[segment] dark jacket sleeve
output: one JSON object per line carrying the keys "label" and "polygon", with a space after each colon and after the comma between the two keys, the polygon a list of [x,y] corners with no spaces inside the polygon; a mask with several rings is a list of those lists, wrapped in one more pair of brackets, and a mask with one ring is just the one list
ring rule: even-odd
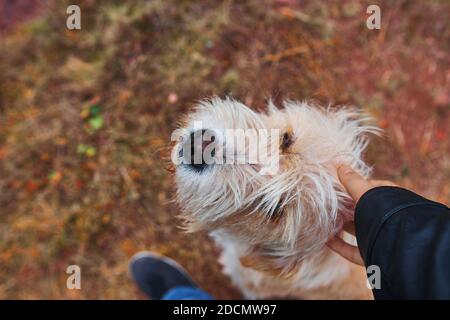
{"label": "dark jacket sleeve", "polygon": [[360,252],[367,267],[373,265],[378,266],[381,273],[380,289],[373,289],[375,299],[450,299],[450,209],[444,205],[431,201],[405,189],[394,187],[377,187],[366,192],[357,203],[355,214],[356,235]]}

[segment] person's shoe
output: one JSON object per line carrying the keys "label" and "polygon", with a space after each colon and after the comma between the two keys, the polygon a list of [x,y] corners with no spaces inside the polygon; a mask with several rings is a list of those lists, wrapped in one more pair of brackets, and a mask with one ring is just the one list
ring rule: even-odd
{"label": "person's shoe", "polygon": [[133,256],[130,261],[130,271],[133,278],[136,283],[141,290],[153,299],[161,299],[163,295],[173,288],[178,286],[197,287],[184,269],[175,261],[167,257],[161,256],[155,253],[146,251],[142,251]]}

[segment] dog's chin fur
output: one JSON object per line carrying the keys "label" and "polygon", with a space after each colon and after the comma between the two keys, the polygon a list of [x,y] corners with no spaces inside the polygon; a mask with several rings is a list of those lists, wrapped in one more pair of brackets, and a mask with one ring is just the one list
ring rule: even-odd
{"label": "dog's chin fur", "polygon": [[[288,296],[304,298],[370,298],[370,293],[366,287],[364,272],[327,249],[325,243],[341,229],[345,216],[351,215],[352,203],[337,178],[336,169],[337,164],[347,164],[367,178],[370,170],[361,157],[368,142],[367,133],[378,133],[376,128],[366,124],[366,118],[353,108],[325,109],[305,103],[286,102],[282,110],[269,103],[266,113],[257,113],[235,100],[215,98],[201,103],[184,120],[181,126],[189,131],[193,129],[194,121],[200,121],[210,129],[217,131],[228,129],[280,129],[282,134],[288,131],[291,142],[288,148],[276,150],[280,165],[278,173],[271,175],[260,174],[260,166],[249,164],[238,164],[212,165],[200,173],[178,165],[176,172],[177,200],[182,209],[182,217],[188,231],[208,230],[223,250],[221,260],[225,271],[248,298],[259,298]],[[234,150],[236,154],[247,150]]]}

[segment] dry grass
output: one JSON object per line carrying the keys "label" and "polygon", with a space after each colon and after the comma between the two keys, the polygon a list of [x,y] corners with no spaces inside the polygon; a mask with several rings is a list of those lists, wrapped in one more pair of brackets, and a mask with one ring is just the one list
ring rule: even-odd
{"label": "dry grass", "polygon": [[[374,141],[367,156],[378,177],[390,179],[439,201],[450,203],[449,86],[450,4],[444,1],[382,1],[382,31],[370,31],[365,28],[365,1],[302,1],[302,6],[291,0],[211,1],[77,1],[82,11],[82,31],[68,31],[65,27],[65,9],[70,1],[56,1],[41,16],[18,27],[3,40],[0,49],[0,269],[0,298],[141,298],[127,274],[127,260],[136,251],[148,249],[176,258],[192,273],[199,284],[220,298],[240,297],[217,265],[217,251],[204,234],[183,234],[177,227],[177,207],[169,201],[173,198],[173,182],[161,159],[177,120],[190,104],[206,96],[231,94],[256,108],[261,108],[268,97],[301,99],[308,98],[324,103],[359,105],[374,116],[386,133],[385,138]],[[67,291],[65,270],[68,264],[79,264],[82,269],[82,291]]]}

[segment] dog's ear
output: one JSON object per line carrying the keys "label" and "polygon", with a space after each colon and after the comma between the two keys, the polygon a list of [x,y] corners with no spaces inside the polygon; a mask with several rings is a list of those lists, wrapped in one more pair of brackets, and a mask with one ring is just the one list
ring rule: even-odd
{"label": "dog's ear", "polygon": [[264,249],[254,247],[244,256],[240,257],[240,262],[244,267],[248,268],[273,276],[285,278],[289,278],[295,274],[300,264],[299,262],[290,263],[282,265],[277,259],[277,258],[266,253],[264,253]]}

